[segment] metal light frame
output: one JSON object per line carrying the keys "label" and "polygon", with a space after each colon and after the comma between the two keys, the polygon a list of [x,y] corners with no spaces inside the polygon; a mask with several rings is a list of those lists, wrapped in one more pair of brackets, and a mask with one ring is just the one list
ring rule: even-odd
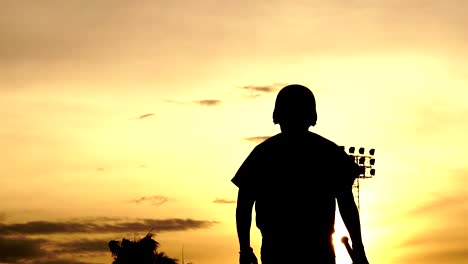
{"label": "metal light frame", "polygon": [[361,169],[361,174],[357,178],[353,184],[353,189],[356,190],[356,197],[358,210],[360,210],[360,198],[359,200],[360,192],[360,179],[367,179],[375,177],[375,149],[373,148],[369,149],[368,154],[365,154],[365,148],[363,147],[358,148],[354,147],[349,147],[347,151],[344,146],[340,146],[343,150],[355,160],[356,164],[358,164]]}

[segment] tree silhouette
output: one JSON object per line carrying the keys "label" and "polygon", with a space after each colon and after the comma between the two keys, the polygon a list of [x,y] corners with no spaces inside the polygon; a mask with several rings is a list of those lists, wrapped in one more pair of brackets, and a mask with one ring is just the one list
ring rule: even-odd
{"label": "tree silhouette", "polygon": [[150,232],[144,237],[138,241],[134,240],[134,241],[124,238],[120,241],[114,240],[109,241],[108,245],[114,259],[112,264],[179,264],[177,259],[168,257],[165,252],[158,252],[159,242],[153,239],[154,234]]}

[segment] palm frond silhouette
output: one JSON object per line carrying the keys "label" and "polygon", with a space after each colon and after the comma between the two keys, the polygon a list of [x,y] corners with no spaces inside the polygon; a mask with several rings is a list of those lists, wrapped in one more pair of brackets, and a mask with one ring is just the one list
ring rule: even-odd
{"label": "palm frond silhouette", "polygon": [[158,252],[159,242],[153,239],[154,233],[149,232],[146,236],[137,241],[138,240],[131,240],[123,238],[121,241],[115,240],[109,241],[108,246],[111,252],[114,259],[112,264],[178,264],[178,260],[174,258],[167,256],[165,252]]}

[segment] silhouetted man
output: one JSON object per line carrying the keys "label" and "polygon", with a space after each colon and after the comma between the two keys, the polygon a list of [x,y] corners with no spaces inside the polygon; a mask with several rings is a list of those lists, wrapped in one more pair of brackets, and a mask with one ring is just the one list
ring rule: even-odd
{"label": "silhouetted man", "polygon": [[288,85],[278,93],[273,114],[273,122],[280,125],[281,133],[271,137],[256,146],[233,177],[232,182],[239,188],[236,212],[236,224],[240,248],[239,264],[248,264],[257,263],[257,259],[250,245],[250,233],[253,205],[255,204],[256,224],[262,234],[261,257],[262,264],[289,264],[300,263],[331,264],[335,263],[335,255],[332,240],[335,220],[336,202],[343,220],[348,230],[354,250],[355,264],[368,263],[362,242],[359,215],[352,191],[353,182],[360,173],[360,168],[349,155],[336,144],[320,135],[309,131],[309,126],[315,126],[317,119],[315,96],[308,88],[300,85]]}

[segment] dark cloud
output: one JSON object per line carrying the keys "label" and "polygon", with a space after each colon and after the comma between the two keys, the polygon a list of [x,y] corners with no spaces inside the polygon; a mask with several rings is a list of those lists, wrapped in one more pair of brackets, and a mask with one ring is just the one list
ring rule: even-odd
{"label": "dark cloud", "polygon": [[194,103],[205,106],[215,106],[221,104],[221,101],[220,100],[212,99],[207,99],[203,100],[199,100],[193,101]]}
{"label": "dark cloud", "polygon": [[236,200],[229,200],[218,198],[216,198],[213,202],[213,203],[224,204],[232,204],[236,203]]}
{"label": "dark cloud", "polygon": [[148,114],[143,114],[136,117],[129,118],[131,119],[129,120],[139,120],[149,118],[155,116],[155,114],[153,113],[146,113]]}
{"label": "dark cloud", "polygon": [[271,136],[255,136],[253,137],[248,137],[243,139],[250,142],[258,143],[262,142],[269,138]]}
{"label": "dark cloud", "polygon": [[43,260],[34,260],[33,264],[65,264],[63,263],[70,264],[98,264],[95,262],[85,262],[67,258],[58,258],[48,257],[47,259]]}
{"label": "dark cloud", "polygon": [[155,113],[147,113],[149,114],[144,114],[139,116],[138,118],[141,119],[147,118],[155,115],[153,114]]}
{"label": "dark cloud", "polygon": [[98,217],[89,217],[77,218],[73,218],[69,219],[70,221],[79,222],[116,222],[123,221],[123,219],[118,217],[110,217],[104,216],[100,216]]}
{"label": "dark cloud", "polygon": [[131,201],[131,202],[139,204],[140,203],[149,203],[155,206],[159,206],[165,203],[169,200],[168,197],[163,196],[159,195],[155,195],[153,196],[145,196],[132,200]]}
{"label": "dark cloud", "polygon": [[[185,230],[194,229],[208,228],[218,223],[218,221],[192,220],[194,219],[169,219],[163,220],[147,219],[143,220],[143,224],[140,224],[142,230],[147,230],[147,226],[151,227],[158,233],[169,231],[181,231]],[[130,223],[133,224],[135,223]]]}
{"label": "dark cloud", "polygon": [[0,236],[0,262],[11,262],[16,263],[16,262],[24,259],[40,257],[46,253],[40,246],[46,241],[43,239],[33,239],[22,237],[15,237],[14,239],[10,239],[6,237]]}
{"label": "dark cloud", "polygon": [[[93,235],[123,233],[135,233],[142,232],[146,233],[150,230],[154,230],[155,233],[159,233],[173,231],[181,231],[193,229],[208,228],[219,222],[213,221],[206,221],[190,219],[144,219],[132,221],[124,221],[113,218],[99,218],[83,220],[74,220],[62,222],[34,221],[25,223],[7,224],[0,224],[0,262],[30,264],[28,263],[41,264],[68,263],[71,264],[84,264],[89,262],[78,261],[75,259],[63,258],[71,255],[83,257],[102,254],[109,252],[108,243],[110,239],[99,238],[95,239],[88,238]],[[71,238],[67,241],[59,241],[52,239],[54,235],[64,235]],[[76,238],[76,235],[70,236],[68,235],[80,233],[86,236],[85,238]],[[27,236],[41,235],[41,238],[32,238]]]}
{"label": "dark cloud", "polygon": [[146,219],[122,222],[113,222],[103,223],[87,221],[86,220],[80,221],[53,222],[47,221],[33,221],[24,223],[4,224],[0,224],[0,234],[7,235],[15,235],[19,234],[26,235],[63,234],[82,233],[104,233],[127,232],[135,232],[142,231],[146,232],[151,229],[154,229],[158,233],[162,232],[179,231],[204,228],[208,228],[218,223],[215,221],[211,221],[188,219]]}
{"label": "dark cloud", "polygon": [[[78,254],[93,252],[103,253],[110,250],[107,248],[108,240],[78,240],[74,241],[57,243],[51,240],[43,239],[35,239],[18,236],[0,236],[0,262],[30,264],[28,263],[41,264],[60,264],[64,263],[71,264],[91,264],[91,262],[86,262],[69,259],[60,258],[57,254],[63,253]],[[44,249],[51,246],[57,249],[52,251]]]}
{"label": "dark cloud", "polygon": [[83,253],[104,252],[109,251],[108,245],[109,239],[78,239],[80,240],[75,240],[53,244],[55,245],[53,246],[58,248],[53,252],[57,253]]}

